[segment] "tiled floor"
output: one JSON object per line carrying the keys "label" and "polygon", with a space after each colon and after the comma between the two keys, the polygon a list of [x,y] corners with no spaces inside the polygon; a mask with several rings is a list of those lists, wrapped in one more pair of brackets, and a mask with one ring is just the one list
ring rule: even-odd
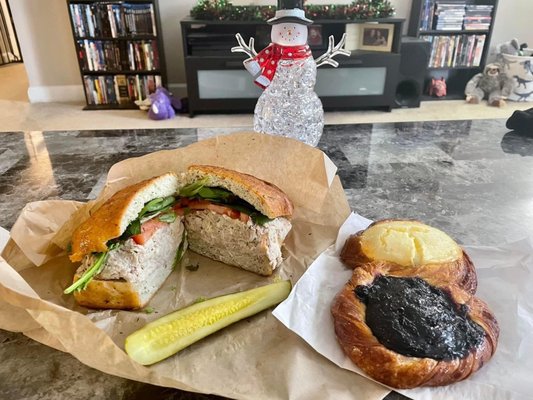
{"label": "tiled floor", "polygon": [[[394,217],[418,219],[444,230],[461,243],[491,246],[512,242],[533,235],[533,215],[530,204],[533,194],[533,137],[507,130],[502,119],[468,121],[327,125],[318,148],[324,151],[335,164],[352,210],[374,220]],[[226,132],[226,128],[125,130],[101,131],[97,130],[40,132],[14,132],[0,135],[0,226],[10,228],[23,205],[35,200],[64,199],[85,201],[94,197],[101,190],[107,171],[113,162],[166,148],[181,147]],[[97,398],[183,400],[214,400],[219,398],[152,386],[109,375],[80,363],[70,355],[39,344],[21,334],[0,330],[0,399],[72,399],[87,400]],[[497,357],[510,357],[509,336],[502,337],[501,348],[493,360],[479,374],[526,374],[530,369],[522,366],[514,371],[500,369]],[[504,319],[515,303],[496,300],[493,305],[508,332],[515,329],[513,316]],[[328,372],[329,363],[319,366],[330,383],[336,375]],[[195,374],[208,374],[212,371],[190,371],[188,378],[192,381]],[[212,392],[229,395],[227,388],[212,388]],[[55,283],[40,270],[36,278]],[[485,268],[484,279],[493,279],[491,268]],[[398,394],[390,394],[386,400],[406,399]],[[348,392],[344,387],[333,385],[341,394]],[[115,332],[117,342],[122,339],[121,332]],[[297,373],[300,378],[305,372],[305,367]],[[488,300],[493,298],[485,293],[481,297]],[[508,398],[504,395],[490,398]]]}

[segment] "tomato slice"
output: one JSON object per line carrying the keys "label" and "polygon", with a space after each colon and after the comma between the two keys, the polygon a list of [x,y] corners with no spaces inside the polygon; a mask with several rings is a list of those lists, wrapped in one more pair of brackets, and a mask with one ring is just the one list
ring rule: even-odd
{"label": "tomato slice", "polygon": [[144,245],[154,234],[158,229],[168,224],[161,221],[156,217],[147,221],[141,225],[141,233],[131,237],[136,243],[140,245]]}
{"label": "tomato slice", "polygon": [[174,211],[179,215],[184,215],[184,208],[191,210],[204,210],[206,209],[222,215],[226,215],[233,219],[238,219],[244,222],[248,221],[249,217],[248,215],[239,211],[221,204],[211,202],[207,200],[193,199],[181,199],[174,208]]}
{"label": "tomato slice", "polygon": [[219,214],[231,216],[232,215],[230,215],[233,210],[227,207],[221,205],[215,204],[210,204],[205,208],[207,209],[214,212]]}
{"label": "tomato slice", "polygon": [[192,210],[197,210],[208,209],[210,205],[214,204],[207,200],[193,199],[195,200],[190,200],[187,205],[188,208]]}
{"label": "tomato slice", "polygon": [[173,207],[173,210],[176,214],[180,216],[184,216],[185,214],[185,208],[179,208],[175,207],[174,209]]}
{"label": "tomato slice", "polygon": [[249,221],[250,217],[248,214],[241,212],[240,213],[239,218],[242,222],[247,223]]}

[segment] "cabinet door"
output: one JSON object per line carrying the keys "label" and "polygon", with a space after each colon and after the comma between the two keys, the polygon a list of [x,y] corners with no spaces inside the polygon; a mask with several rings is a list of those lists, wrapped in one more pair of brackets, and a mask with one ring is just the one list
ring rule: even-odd
{"label": "cabinet door", "polygon": [[[400,58],[399,54],[393,53],[372,53],[363,53],[347,58],[339,58],[339,68],[334,68],[327,66],[318,69],[315,91],[321,99],[325,110],[347,110],[365,107],[382,107],[389,108],[393,105]],[[256,102],[262,91],[253,82],[251,75],[244,69],[241,59],[236,57],[191,57],[186,57],[187,81],[190,113],[193,114],[198,111],[230,111],[253,112]]]}
{"label": "cabinet door", "polygon": [[186,57],[187,85],[190,112],[194,113],[198,111],[234,111],[249,112],[254,110],[256,101],[262,91],[253,82],[253,78],[243,67],[242,60],[236,57]]}
{"label": "cabinet door", "polygon": [[349,68],[347,67],[335,69],[331,68],[318,70],[317,79],[315,90],[318,95],[322,97],[327,97],[336,96],[340,97],[351,96],[380,96],[384,94],[386,86],[387,68],[383,66],[381,67],[367,67]]}
{"label": "cabinet door", "polygon": [[317,78],[316,91],[322,100],[325,110],[346,110],[370,107],[378,107],[391,108],[394,104],[394,98],[398,77],[399,65],[401,57],[396,53],[363,53],[355,52],[350,58],[338,58],[339,68],[321,67],[318,71]]}
{"label": "cabinet door", "polygon": [[251,75],[243,68],[239,69],[215,69],[213,70],[201,69],[197,71],[198,91],[199,99],[205,100],[210,99],[221,99],[258,98],[261,93],[261,89],[254,84]]}

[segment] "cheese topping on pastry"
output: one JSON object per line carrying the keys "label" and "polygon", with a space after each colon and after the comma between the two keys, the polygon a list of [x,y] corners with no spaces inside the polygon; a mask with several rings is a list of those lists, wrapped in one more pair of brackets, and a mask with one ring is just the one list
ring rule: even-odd
{"label": "cheese topping on pastry", "polygon": [[411,266],[427,264],[450,262],[457,260],[462,256],[462,251],[452,238],[440,230],[415,221],[389,221],[369,227],[361,237],[361,250],[369,259],[388,261],[404,266]]}

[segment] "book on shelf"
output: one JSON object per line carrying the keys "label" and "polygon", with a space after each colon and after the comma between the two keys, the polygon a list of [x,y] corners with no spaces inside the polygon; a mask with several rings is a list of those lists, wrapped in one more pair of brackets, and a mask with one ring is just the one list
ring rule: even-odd
{"label": "book on shelf", "polygon": [[105,2],[100,3],[96,2],[91,4],[81,4],[71,3],[69,6],[75,35],[82,38],[89,37],[102,37],[117,38],[129,36],[157,36],[157,32],[155,20],[155,11],[152,3],[135,3],[119,2],[112,4]]}
{"label": "book on shelf", "polygon": [[114,87],[118,104],[126,104],[130,102],[130,99],[128,89],[128,83],[125,75],[116,75],[114,78]]}
{"label": "book on shelf", "polygon": [[479,67],[480,66],[486,39],[486,35],[482,34],[465,34],[461,35],[424,35],[419,37],[431,42],[431,53],[428,67],[433,68]]}
{"label": "book on shelf", "polygon": [[93,76],[85,75],[83,79],[87,96],[88,105],[113,105],[128,104],[132,103],[136,100],[144,100],[158,88],[162,86],[162,80],[160,75],[103,75]]}

